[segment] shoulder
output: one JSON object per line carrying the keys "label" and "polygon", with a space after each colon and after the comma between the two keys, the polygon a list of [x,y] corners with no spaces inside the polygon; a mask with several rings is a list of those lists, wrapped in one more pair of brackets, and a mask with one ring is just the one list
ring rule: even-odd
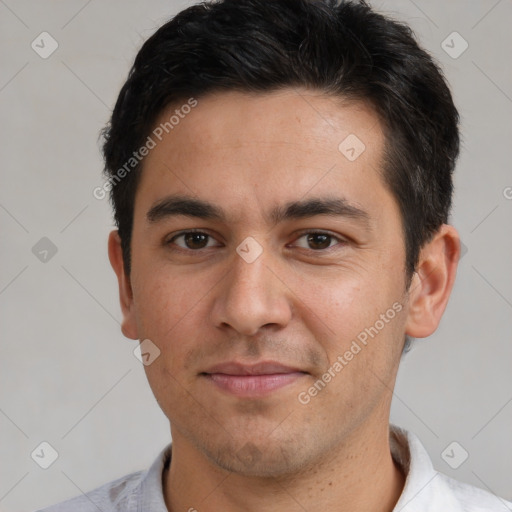
{"label": "shoulder", "polygon": [[135,472],[101,486],[92,491],[72,499],[38,511],[39,512],[136,512],[143,511],[166,512],[162,484],[162,471],[170,464],[172,446],[168,445],[161,452],[148,470]]}
{"label": "shoulder", "polygon": [[456,510],[460,510],[466,512],[512,512],[512,502],[503,499],[485,490],[454,479],[440,472],[436,472],[436,479],[435,488],[446,497],[449,497],[454,506],[458,506]]}
{"label": "shoulder", "polygon": [[86,494],[81,495],[71,499],[38,511],[36,512],[97,512],[101,510],[105,512],[110,511],[129,511],[131,503],[136,497],[145,472],[141,471],[124,476],[116,480],[103,485]]}
{"label": "shoulder", "polygon": [[394,510],[404,512],[427,512],[443,510],[453,512],[512,512],[512,503],[501,498],[485,490],[454,479],[434,469],[429,455],[417,436],[410,432],[391,424],[390,433],[390,442],[393,458],[402,468],[406,476],[405,486],[401,496]]}

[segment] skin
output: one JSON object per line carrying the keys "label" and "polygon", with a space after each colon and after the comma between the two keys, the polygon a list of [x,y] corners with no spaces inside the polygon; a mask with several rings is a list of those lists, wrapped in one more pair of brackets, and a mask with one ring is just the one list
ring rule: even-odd
{"label": "skin", "polygon": [[[405,255],[402,225],[397,203],[379,175],[385,141],[381,123],[365,103],[344,102],[311,90],[284,90],[254,95],[228,91],[199,98],[197,106],[147,155],[135,200],[131,275],[126,277],[116,230],[109,237],[109,256],[119,282],[124,334],[131,339],[150,339],[162,354],[145,368],[151,388],[170,423],[173,443],[171,467],[164,474],[164,496],[169,511],[274,511],[281,510],[392,511],[402,491],[405,477],[391,459],[388,430],[390,405],[405,334],[425,338],[436,330],[453,286],[460,249],[457,230],[443,224],[431,242],[424,246],[410,287],[406,290]],[[271,359],[305,372],[288,385],[260,397],[242,397],[223,391],[202,375],[211,365],[231,361],[250,364]],[[346,215],[318,215],[272,223],[268,214],[274,207],[315,198],[341,198],[367,213],[366,221]],[[174,193],[210,202],[224,211],[224,221],[176,215],[149,221],[146,214],[155,204]],[[311,387],[350,348],[352,341],[397,302],[402,309],[305,405],[296,397]],[[355,134],[367,147],[352,163],[337,148],[349,134]],[[246,262],[235,250],[246,237],[253,237],[264,251],[253,263]],[[210,236],[196,239],[172,238],[192,228]],[[333,238],[307,237],[307,232],[324,231]],[[176,105],[163,112],[157,125],[172,113]]]}

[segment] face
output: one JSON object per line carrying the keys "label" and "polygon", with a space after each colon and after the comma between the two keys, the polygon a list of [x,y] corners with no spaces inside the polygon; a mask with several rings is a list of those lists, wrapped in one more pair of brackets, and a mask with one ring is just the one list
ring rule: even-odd
{"label": "face", "polygon": [[[380,122],[370,108],[360,103],[347,103],[315,92],[286,90],[269,94],[252,95],[232,92],[206,96],[148,153],[135,199],[130,288],[123,329],[128,337],[151,340],[161,355],[145,367],[152,390],[171,423],[173,442],[189,446],[222,468],[244,474],[274,476],[305,467],[332,452],[363,426],[387,425],[390,401],[406,328],[407,307],[404,240],[398,206],[379,174],[385,140]],[[163,113],[158,123],[168,120],[176,106]]]}

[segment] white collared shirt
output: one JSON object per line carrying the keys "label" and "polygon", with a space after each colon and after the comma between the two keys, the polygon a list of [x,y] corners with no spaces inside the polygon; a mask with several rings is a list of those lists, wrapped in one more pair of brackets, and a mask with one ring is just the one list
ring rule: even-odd
{"label": "white collared shirt", "polygon": [[[428,454],[418,438],[412,433],[390,424],[390,447],[393,458],[400,466],[406,476],[405,486],[393,512],[512,512],[512,503],[479,488],[455,480],[435,470]],[[168,512],[164,500],[162,484],[162,472],[170,462],[172,445],[168,445],[160,454],[148,470],[130,474],[86,494],[38,512],[98,512],[98,508],[103,512]]]}

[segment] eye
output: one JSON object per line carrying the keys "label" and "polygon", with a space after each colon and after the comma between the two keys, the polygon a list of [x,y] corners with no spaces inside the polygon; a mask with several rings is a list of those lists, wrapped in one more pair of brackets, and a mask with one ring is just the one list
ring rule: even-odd
{"label": "eye", "polygon": [[216,245],[212,236],[206,233],[198,231],[186,231],[178,234],[174,236],[166,242],[167,245],[174,244],[183,249],[194,250],[198,250],[208,248]]}
{"label": "eye", "polygon": [[328,249],[337,245],[344,245],[346,241],[336,236],[326,232],[308,232],[302,234],[296,241],[304,240],[302,243],[296,244],[300,247],[317,251]]}

